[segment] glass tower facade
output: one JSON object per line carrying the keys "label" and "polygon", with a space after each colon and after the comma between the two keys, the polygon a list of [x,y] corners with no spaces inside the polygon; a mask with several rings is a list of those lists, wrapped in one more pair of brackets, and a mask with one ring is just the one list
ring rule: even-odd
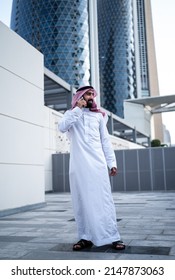
{"label": "glass tower facade", "polygon": [[44,63],[46,67],[71,85],[77,87],[90,84],[90,63],[89,34],[89,21],[88,0],[39,0],[41,1],[31,0],[23,1],[17,0],[13,0],[11,19],[11,28],[32,45],[44,54]]}
{"label": "glass tower facade", "polygon": [[98,28],[99,50],[100,83],[101,95],[101,100],[102,106],[120,117],[124,118],[123,100],[126,99],[137,97],[136,69],[135,62],[134,35],[133,13],[132,0],[97,0],[98,16]]}
{"label": "glass tower facade", "polygon": [[141,87],[141,93],[142,97],[145,97],[150,96],[149,83],[149,77],[148,72],[149,74],[148,67],[148,62],[147,47],[146,28],[145,7],[144,0],[137,0],[137,20],[138,28],[139,48],[140,63]]}

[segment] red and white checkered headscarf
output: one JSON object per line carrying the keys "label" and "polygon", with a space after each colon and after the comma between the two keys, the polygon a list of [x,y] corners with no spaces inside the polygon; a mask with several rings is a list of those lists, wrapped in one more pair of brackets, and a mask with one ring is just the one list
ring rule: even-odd
{"label": "red and white checkered headscarf", "polygon": [[[91,86],[85,86],[80,88],[75,92],[77,93],[73,96],[72,103],[72,110],[76,105],[78,100],[81,99],[81,98],[84,94],[90,90],[93,92],[95,98],[97,95],[97,93],[95,89]],[[91,107],[90,110],[90,111],[95,112],[103,113],[101,114],[104,116],[105,116],[105,112],[104,112],[97,108],[97,105],[93,99],[92,109]]]}

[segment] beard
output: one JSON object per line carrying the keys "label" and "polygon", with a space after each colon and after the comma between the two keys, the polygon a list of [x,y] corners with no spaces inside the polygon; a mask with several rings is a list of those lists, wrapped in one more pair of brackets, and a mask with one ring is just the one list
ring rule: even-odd
{"label": "beard", "polygon": [[93,99],[89,99],[87,102],[86,108],[92,108],[93,103]]}

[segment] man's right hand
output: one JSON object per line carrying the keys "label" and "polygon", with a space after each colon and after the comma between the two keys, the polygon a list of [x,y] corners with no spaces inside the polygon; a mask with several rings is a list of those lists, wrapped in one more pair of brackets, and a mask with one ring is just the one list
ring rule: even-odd
{"label": "man's right hand", "polygon": [[86,107],[87,103],[83,98],[82,98],[78,100],[76,104],[79,108],[81,108]]}
{"label": "man's right hand", "polygon": [[109,175],[112,176],[118,175],[117,174],[117,169],[118,168],[115,167],[111,168]]}

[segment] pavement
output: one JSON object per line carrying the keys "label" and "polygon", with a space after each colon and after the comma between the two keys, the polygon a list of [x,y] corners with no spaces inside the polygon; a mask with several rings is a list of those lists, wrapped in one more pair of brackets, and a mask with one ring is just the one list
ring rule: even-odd
{"label": "pavement", "polygon": [[94,247],[78,252],[72,251],[72,246],[77,240],[76,226],[72,210],[71,197],[69,193],[52,193],[46,194],[46,206],[44,207],[3,217],[0,218],[0,259],[3,260],[117,260],[175,260],[175,192],[134,192],[118,193],[113,193],[114,202],[116,207],[118,226],[122,239],[126,245],[126,249],[121,251],[116,251],[112,249],[110,244],[99,247]]}

